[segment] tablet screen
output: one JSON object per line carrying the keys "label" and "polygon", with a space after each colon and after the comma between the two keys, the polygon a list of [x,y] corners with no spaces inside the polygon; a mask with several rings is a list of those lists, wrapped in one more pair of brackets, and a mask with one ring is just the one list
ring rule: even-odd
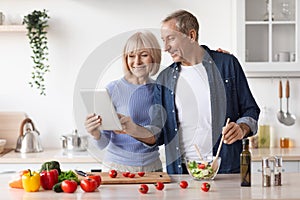
{"label": "tablet screen", "polygon": [[96,115],[100,115],[102,119],[102,125],[100,126],[100,130],[122,130],[122,126],[121,125],[114,106],[112,102],[109,94],[107,90],[105,89],[98,89],[96,90],[81,90],[80,93],[83,101],[88,112],[89,113],[95,113]]}

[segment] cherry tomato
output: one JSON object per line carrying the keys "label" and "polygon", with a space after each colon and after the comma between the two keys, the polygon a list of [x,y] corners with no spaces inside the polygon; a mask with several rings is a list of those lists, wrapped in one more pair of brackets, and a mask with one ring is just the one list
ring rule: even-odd
{"label": "cherry tomato", "polygon": [[159,190],[163,190],[164,188],[164,183],[162,182],[157,182],[155,185],[156,189]]}
{"label": "cherry tomato", "polygon": [[77,182],[73,180],[64,180],[64,182],[63,180],[61,184],[61,188],[64,192],[69,193],[74,193],[76,191],[77,187]]}
{"label": "cherry tomato", "polygon": [[111,170],[109,171],[109,175],[111,178],[115,178],[117,175],[117,171],[115,170]]}
{"label": "cherry tomato", "polygon": [[145,184],[141,184],[139,188],[139,192],[143,193],[141,194],[146,194],[147,193],[149,189],[147,185]]}
{"label": "cherry tomato", "polygon": [[84,179],[80,181],[80,187],[86,192],[94,192],[95,190],[96,188],[97,190],[97,181],[93,179],[87,178],[88,179]]}
{"label": "cherry tomato", "polygon": [[131,172],[124,172],[121,174],[125,177],[128,177],[130,173]]}
{"label": "cherry tomato", "polygon": [[127,176],[130,178],[134,178],[135,176],[135,174],[133,173],[131,173]]}
{"label": "cherry tomato", "polygon": [[102,180],[100,175],[88,175],[87,178],[94,179],[97,183],[97,189],[101,184]]}
{"label": "cherry tomato", "polygon": [[205,165],[203,164],[198,164],[198,168],[201,169],[205,169]]}
{"label": "cherry tomato", "polygon": [[145,175],[145,172],[138,172],[138,174],[141,178],[142,177]]}
{"label": "cherry tomato", "polygon": [[210,184],[206,182],[203,182],[201,188],[204,192],[208,192],[210,188]]}
{"label": "cherry tomato", "polygon": [[186,181],[181,181],[180,183],[180,187],[184,189],[188,187],[188,182]]}

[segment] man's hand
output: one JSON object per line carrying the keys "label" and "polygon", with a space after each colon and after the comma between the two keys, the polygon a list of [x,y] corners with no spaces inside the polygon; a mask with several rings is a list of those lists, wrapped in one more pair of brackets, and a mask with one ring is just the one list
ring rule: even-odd
{"label": "man's hand", "polygon": [[130,117],[129,116],[121,115],[123,114],[118,114],[119,119],[122,126],[123,131],[114,131],[118,133],[124,133],[122,134],[126,133],[134,137],[134,136],[137,131],[138,125],[134,123]]}
{"label": "man's hand", "polygon": [[90,133],[95,139],[99,140],[100,138],[100,131],[97,129],[101,126],[102,122],[102,118],[93,113],[94,114],[89,114],[86,118],[85,123],[85,127],[88,133]]}
{"label": "man's hand", "polygon": [[125,116],[120,114],[118,114],[119,119],[121,123],[123,130],[124,131],[115,131],[116,133],[123,134],[125,133],[131,136],[140,141],[150,145],[155,144],[156,141],[154,135],[149,131],[145,128],[136,124],[132,120],[129,116]]}
{"label": "man's hand", "polygon": [[242,140],[250,131],[250,130],[249,126],[243,123],[239,124],[238,124],[234,122],[230,122],[227,126],[223,128],[222,134],[224,134],[224,143],[227,144],[231,144],[237,141],[238,140]]}

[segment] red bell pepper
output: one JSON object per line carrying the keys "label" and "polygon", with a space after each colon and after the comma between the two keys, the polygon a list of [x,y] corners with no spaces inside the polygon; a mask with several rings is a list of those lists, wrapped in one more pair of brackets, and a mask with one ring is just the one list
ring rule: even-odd
{"label": "red bell pepper", "polygon": [[57,170],[55,169],[49,170],[48,165],[46,165],[46,170],[43,170],[40,174],[40,178],[41,186],[46,190],[51,190],[53,186],[57,183],[58,183],[58,177],[59,175]]}

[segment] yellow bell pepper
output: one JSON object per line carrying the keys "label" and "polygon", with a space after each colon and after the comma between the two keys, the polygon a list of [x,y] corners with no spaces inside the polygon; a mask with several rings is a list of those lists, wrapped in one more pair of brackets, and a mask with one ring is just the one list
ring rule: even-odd
{"label": "yellow bell pepper", "polygon": [[37,172],[33,172],[30,170],[28,170],[28,173],[24,174],[22,177],[22,181],[23,187],[26,192],[35,192],[39,190],[40,186],[40,174]]}

